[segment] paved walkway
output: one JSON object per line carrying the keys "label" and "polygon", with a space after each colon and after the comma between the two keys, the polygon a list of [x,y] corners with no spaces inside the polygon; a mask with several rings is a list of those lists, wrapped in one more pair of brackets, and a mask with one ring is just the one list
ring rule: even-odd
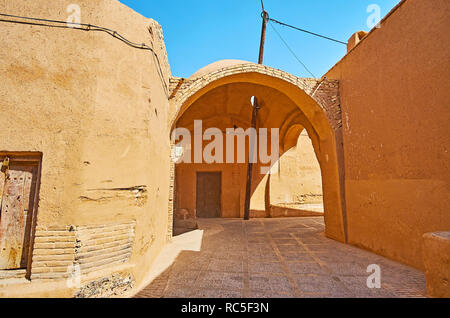
{"label": "paved walkway", "polygon": [[[290,297],[425,297],[425,278],[422,272],[355,247],[339,243],[324,236],[324,226],[322,217],[306,218],[256,219],[246,222],[234,219],[199,219],[199,229],[204,230],[201,251],[182,251],[171,266],[135,297],[235,298]],[[378,264],[381,269],[381,289],[369,289],[366,282],[369,275],[366,270],[370,264]]]}

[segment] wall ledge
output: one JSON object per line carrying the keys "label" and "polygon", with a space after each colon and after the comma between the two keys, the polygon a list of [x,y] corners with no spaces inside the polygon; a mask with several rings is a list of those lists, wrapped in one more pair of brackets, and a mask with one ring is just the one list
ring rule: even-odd
{"label": "wall ledge", "polygon": [[429,297],[442,298],[450,298],[450,231],[446,231],[444,232],[439,232],[427,233],[423,235],[424,243],[424,258],[427,294]]}

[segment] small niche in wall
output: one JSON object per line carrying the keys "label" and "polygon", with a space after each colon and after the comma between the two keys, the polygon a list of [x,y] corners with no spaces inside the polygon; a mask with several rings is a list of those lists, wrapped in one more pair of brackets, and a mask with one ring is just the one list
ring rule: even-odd
{"label": "small niche in wall", "polygon": [[8,152],[0,152],[0,163],[1,167],[0,174],[0,278],[20,278],[16,276],[30,277],[31,271],[31,260],[39,196],[40,175],[41,171],[42,153]]}

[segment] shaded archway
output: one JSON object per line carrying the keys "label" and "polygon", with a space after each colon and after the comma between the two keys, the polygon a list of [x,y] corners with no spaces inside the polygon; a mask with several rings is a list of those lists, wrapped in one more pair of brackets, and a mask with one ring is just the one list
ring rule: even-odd
{"label": "shaded archway", "polygon": [[280,137],[280,148],[284,150],[277,163],[271,170],[271,174],[267,174],[259,185],[252,197],[251,205],[251,209],[257,212],[260,217],[304,217],[323,216],[323,202],[322,179],[320,167],[311,140],[308,135],[301,125],[293,125],[284,137]]}
{"label": "shaded archway", "polygon": [[[251,105],[246,105],[244,100],[249,100],[251,96],[256,96],[261,100],[262,108],[260,115],[260,127],[276,127],[280,129],[280,136],[289,135],[291,127],[300,125],[306,130],[312,141],[317,158],[321,168],[324,199],[326,231],[327,236],[342,241],[346,241],[345,208],[343,197],[342,177],[339,166],[340,160],[338,156],[341,152],[340,134],[341,118],[338,91],[338,83],[334,81],[298,78],[287,73],[256,64],[241,62],[225,67],[221,63],[218,70],[213,65],[207,67],[207,72],[200,72],[187,80],[177,79],[172,79],[172,87],[171,104],[173,113],[172,128],[188,125],[191,119],[201,119],[217,124],[233,124],[234,120],[239,120],[240,124],[248,123]],[[228,114],[226,106],[221,108],[205,106],[207,102],[224,100],[241,96],[237,101],[239,107]],[[258,176],[256,182],[260,182],[262,177]],[[182,120],[189,115],[188,122]],[[284,106],[277,108],[280,103]],[[287,150],[283,148],[281,152]]]}

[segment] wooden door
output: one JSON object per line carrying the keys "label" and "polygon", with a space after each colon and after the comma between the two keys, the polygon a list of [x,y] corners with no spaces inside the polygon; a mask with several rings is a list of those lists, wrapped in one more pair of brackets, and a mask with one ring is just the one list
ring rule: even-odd
{"label": "wooden door", "polygon": [[221,173],[212,172],[197,172],[197,200],[196,205],[198,218],[221,218]]}
{"label": "wooden door", "polygon": [[31,232],[35,193],[36,189],[38,167],[35,165],[28,165],[18,164],[11,162],[8,169],[0,173],[0,270],[5,269],[16,269],[27,268],[28,256],[30,248]]}

